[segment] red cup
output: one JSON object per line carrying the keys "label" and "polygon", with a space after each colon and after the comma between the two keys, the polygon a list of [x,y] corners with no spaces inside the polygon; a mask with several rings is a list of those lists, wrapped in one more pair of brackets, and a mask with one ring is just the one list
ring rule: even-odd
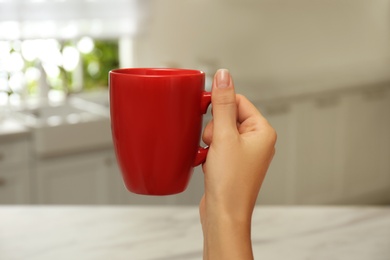
{"label": "red cup", "polygon": [[206,160],[207,149],[199,146],[202,127],[202,118],[211,101],[211,93],[204,90],[205,75],[203,71],[184,69],[131,68],[113,70],[109,72],[111,125],[113,140],[117,158],[124,182],[128,190],[134,193],[148,195],[166,195],[179,193],[185,190],[193,172],[193,168]]}

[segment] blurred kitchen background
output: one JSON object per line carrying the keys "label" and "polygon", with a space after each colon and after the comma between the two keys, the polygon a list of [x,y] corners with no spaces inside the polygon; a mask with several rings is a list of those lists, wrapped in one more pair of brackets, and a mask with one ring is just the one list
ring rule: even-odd
{"label": "blurred kitchen background", "polygon": [[[214,72],[221,67],[228,68],[233,76],[237,90],[255,103],[278,132],[277,153],[261,190],[258,202],[262,204],[390,204],[390,0],[118,0],[0,0],[0,204],[198,204],[203,192],[203,174],[198,166],[186,191],[179,195],[163,197],[140,196],[128,193],[123,186],[111,142],[107,85],[108,70],[119,67],[180,67],[202,69],[208,74],[207,89]],[[211,119],[209,113],[204,121]]]}

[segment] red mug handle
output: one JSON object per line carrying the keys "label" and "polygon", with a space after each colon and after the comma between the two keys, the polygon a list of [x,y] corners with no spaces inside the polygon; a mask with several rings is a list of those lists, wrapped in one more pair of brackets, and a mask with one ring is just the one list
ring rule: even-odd
{"label": "red mug handle", "polygon": [[[196,157],[194,163],[194,167],[204,163],[206,159],[209,147],[201,147],[199,146]],[[202,93],[201,104],[201,113],[204,114],[207,112],[207,109],[211,102],[211,92],[204,92]]]}

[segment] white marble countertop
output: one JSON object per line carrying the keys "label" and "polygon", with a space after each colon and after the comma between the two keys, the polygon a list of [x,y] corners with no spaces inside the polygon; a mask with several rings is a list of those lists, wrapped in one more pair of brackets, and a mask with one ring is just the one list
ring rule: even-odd
{"label": "white marble countertop", "polygon": [[[81,207],[67,206],[0,206],[0,259],[8,260],[21,259],[38,260],[53,259],[90,259],[181,260],[202,258],[202,236],[197,207],[117,206],[87,206]],[[284,259],[295,260],[313,259],[318,260],[345,260],[349,259],[386,260],[390,259],[390,207],[285,207],[259,206],[254,211],[252,236],[255,259],[280,260]]]}

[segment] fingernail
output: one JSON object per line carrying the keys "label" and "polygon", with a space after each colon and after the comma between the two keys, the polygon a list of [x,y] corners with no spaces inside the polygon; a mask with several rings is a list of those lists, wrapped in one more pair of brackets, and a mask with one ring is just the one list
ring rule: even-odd
{"label": "fingernail", "polygon": [[230,74],[228,70],[226,69],[220,69],[217,71],[216,78],[216,86],[219,88],[227,88],[229,86],[230,82]]}

